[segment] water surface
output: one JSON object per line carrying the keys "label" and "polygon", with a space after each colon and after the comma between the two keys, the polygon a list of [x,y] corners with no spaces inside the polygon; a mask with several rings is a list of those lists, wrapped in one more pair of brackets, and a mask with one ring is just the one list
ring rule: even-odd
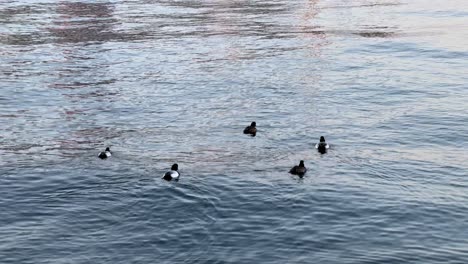
{"label": "water surface", "polygon": [[[227,1],[147,1],[4,1],[0,5],[0,263],[407,263],[466,263],[468,256],[468,194],[467,173],[468,97],[466,92],[468,59],[468,4],[463,0],[435,1],[371,0]],[[176,161],[182,177],[178,183],[162,181],[159,177]],[[303,158],[309,170],[303,180],[288,174],[289,169]],[[319,155],[313,147],[322,134],[333,146],[327,154]],[[256,137],[243,136],[242,129],[255,120],[259,129]],[[96,155],[108,145],[113,151],[112,159],[101,161]]]}

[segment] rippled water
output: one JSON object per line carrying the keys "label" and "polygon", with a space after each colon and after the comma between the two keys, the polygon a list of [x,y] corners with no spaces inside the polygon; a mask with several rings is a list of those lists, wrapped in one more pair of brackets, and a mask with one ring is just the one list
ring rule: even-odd
{"label": "rippled water", "polygon": [[[465,0],[408,1],[335,0],[189,1],[153,0],[77,1],[5,1],[0,6],[0,263],[432,263],[467,263],[468,259],[468,92],[468,4]],[[178,183],[162,181],[161,174],[175,162],[179,163],[181,179]],[[303,158],[309,170],[303,180],[288,174],[289,169]],[[323,156],[312,147],[323,134],[333,147]],[[252,121],[258,122],[257,137],[242,135],[242,129]],[[113,158],[101,161],[96,154],[111,145]]]}

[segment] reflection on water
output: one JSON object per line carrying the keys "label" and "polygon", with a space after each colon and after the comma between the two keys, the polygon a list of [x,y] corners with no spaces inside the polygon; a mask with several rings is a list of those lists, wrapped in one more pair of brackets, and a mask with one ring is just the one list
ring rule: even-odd
{"label": "reflection on water", "polygon": [[372,38],[376,37],[381,38],[386,38],[391,37],[395,35],[394,32],[380,32],[376,31],[374,32],[363,32],[353,33],[355,34],[363,37]]}
{"label": "reflection on water", "polygon": [[[56,10],[59,15],[54,22],[54,27],[49,28],[51,34],[55,36],[54,46],[61,55],[61,63],[56,70],[59,73],[57,82],[65,82],[63,83],[51,83],[51,87],[56,88],[66,88],[71,89],[105,85],[113,83],[113,80],[101,79],[101,77],[105,77],[108,67],[108,61],[103,61],[103,55],[107,51],[100,45],[112,39],[113,24],[117,21],[112,16],[113,10],[109,3],[90,3],[60,2]],[[79,45],[63,45],[63,43],[76,43]],[[84,94],[80,94],[80,98],[86,98]],[[88,76],[88,78],[81,79],[80,77]],[[93,46],[87,50],[87,45]],[[93,94],[99,94],[94,91]]]}
{"label": "reflection on water", "polygon": [[116,38],[116,34],[112,30],[112,26],[118,21],[112,17],[113,9],[110,3],[92,3],[70,2],[58,2],[56,10],[58,16],[53,23],[54,27],[49,28],[52,35],[56,38],[55,43],[79,43],[81,42],[86,43],[103,42],[112,40]]}
{"label": "reflection on water", "polygon": [[[88,263],[90,259],[100,263],[227,263],[308,263],[312,260],[325,263],[464,263],[468,258],[466,234],[459,230],[467,230],[466,140],[468,116],[466,90],[468,53],[466,49],[464,1],[437,2],[388,0],[214,1],[145,1],[47,1],[39,3],[32,1],[4,1],[0,3],[0,128],[0,259],[2,263]],[[182,177],[176,184],[160,181],[162,173],[177,161]],[[309,170],[302,180],[287,173],[300,160],[305,160]],[[333,147],[324,155],[318,154],[314,146],[322,134]],[[254,138],[241,134],[244,126],[255,120],[259,130]],[[95,155],[109,145],[114,155],[104,162]]]}

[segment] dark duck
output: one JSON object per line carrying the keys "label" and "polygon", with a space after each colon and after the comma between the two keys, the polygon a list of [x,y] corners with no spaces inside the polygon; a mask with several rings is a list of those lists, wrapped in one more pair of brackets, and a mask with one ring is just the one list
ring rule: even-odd
{"label": "dark duck", "polygon": [[180,175],[178,171],[178,164],[173,164],[170,171],[168,171],[163,175],[163,179],[169,181],[173,180],[178,181]]}
{"label": "dark duck", "polygon": [[307,170],[307,169],[304,164],[304,162],[302,159],[299,164],[299,165],[294,166],[289,172],[294,175],[297,175],[302,178],[305,174]]}
{"label": "dark duck", "polygon": [[246,127],[243,132],[245,134],[249,134],[253,136],[255,136],[257,131],[256,126],[256,122],[252,122],[251,125]]}

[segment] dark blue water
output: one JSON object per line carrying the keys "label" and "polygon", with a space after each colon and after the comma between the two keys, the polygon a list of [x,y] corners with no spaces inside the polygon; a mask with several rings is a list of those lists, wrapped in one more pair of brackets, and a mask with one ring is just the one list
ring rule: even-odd
{"label": "dark blue water", "polygon": [[[147,1],[6,1],[0,2],[0,263],[245,263],[468,263],[468,70],[468,4],[465,0],[435,1],[306,0],[292,1]],[[180,182],[161,181],[161,175],[177,161],[181,174]],[[303,159],[309,170],[303,179],[288,174],[289,169]],[[323,134],[332,146],[326,155],[319,155],[313,146]],[[242,129],[255,120],[259,129],[256,138],[242,134]],[[110,145],[114,155],[108,160],[97,159],[97,153]]]}

